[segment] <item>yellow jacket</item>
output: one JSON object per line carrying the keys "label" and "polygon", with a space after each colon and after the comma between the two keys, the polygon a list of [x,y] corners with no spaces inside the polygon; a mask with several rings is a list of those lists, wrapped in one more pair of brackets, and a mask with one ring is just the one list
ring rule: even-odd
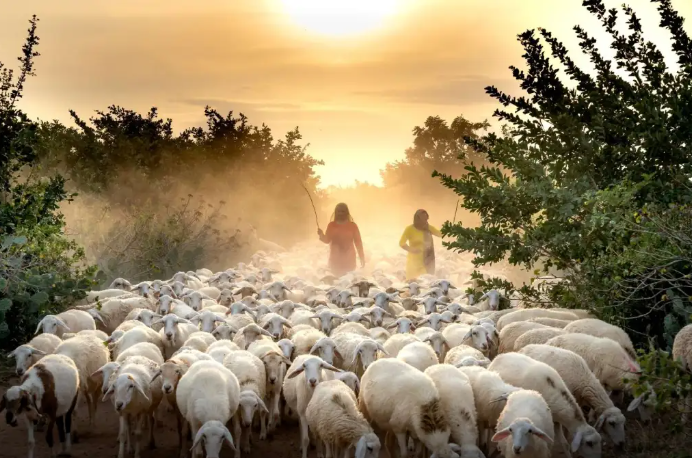
{"label": "yellow jacket", "polygon": [[[424,238],[424,233],[413,225],[409,225],[404,231],[401,237],[399,244],[402,248],[408,243],[409,248],[421,250],[419,253],[408,253],[407,258],[406,272],[407,280],[412,280],[422,275],[427,273],[423,258]],[[442,236],[438,228],[429,225],[430,233],[438,238]]]}

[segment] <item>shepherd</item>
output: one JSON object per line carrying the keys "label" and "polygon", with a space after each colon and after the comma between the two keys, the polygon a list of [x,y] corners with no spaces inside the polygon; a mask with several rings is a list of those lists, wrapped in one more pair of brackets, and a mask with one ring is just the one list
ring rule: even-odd
{"label": "shepherd", "polygon": [[435,256],[432,236],[441,237],[441,233],[438,228],[432,226],[428,224],[429,216],[425,209],[420,209],[414,213],[413,225],[407,226],[402,235],[399,244],[402,249],[408,252],[406,268],[406,278],[410,281],[417,279],[421,274],[435,274]]}
{"label": "shepherd", "polygon": [[360,261],[361,268],[365,266],[364,251],[360,233],[358,227],[351,216],[348,206],[344,203],[339,203],[336,206],[330,222],[327,227],[326,233],[318,228],[318,235],[320,240],[324,243],[330,245],[329,267],[334,276],[340,277],[347,273],[356,270],[356,250]]}

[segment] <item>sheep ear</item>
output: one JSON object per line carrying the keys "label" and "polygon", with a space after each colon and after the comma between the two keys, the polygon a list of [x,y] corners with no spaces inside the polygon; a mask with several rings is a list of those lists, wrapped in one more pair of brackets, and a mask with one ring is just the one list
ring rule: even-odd
{"label": "sheep ear", "polygon": [[195,437],[191,449],[190,447],[190,451],[193,451],[200,443],[202,439],[205,430],[204,426],[198,430],[198,432]]}
{"label": "sheep ear", "polygon": [[36,329],[35,334],[39,334],[39,333],[42,329],[43,324],[45,319],[45,316],[44,318],[40,320]]}
{"label": "sheep ear", "polygon": [[581,444],[583,433],[582,431],[578,430],[575,435],[572,441],[571,445],[571,449],[572,453],[575,453],[579,448]]}
{"label": "sheep ear", "polygon": [[256,398],[258,402],[258,404],[261,410],[268,414],[269,414],[269,411],[262,399],[258,396],[256,394]]}
{"label": "sheep ear", "polygon": [[262,329],[262,334],[266,336],[271,337],[273,340],[274,338],[274,336],[270,333],[264,329]]}
{"label": "sheep ear", "polygon": [[112,395],[114,388],[114,384],[111,384],[108,388],[104,395],[102,399],[102,403],[103,402],[107,401],[110,396]]}
{"label": "sheep ear", "polygon": [[386,356],[389,356],[389,354],[382,345],[378,341],[377,345],[378,349]]}
{"label": "sheep ear", "polygon": [[386,329],[390,329],[398,326],[398,323],[397,322],[393,322],[391,323],[387,325],[386,324]]}
{"label": "sheep ear", "polygon": [[491,439],[492,442],[499,442],[505,439],[510,436],[511,432],[510,434],[508,427],[504,429],[499,431],[495,433]]}
{"label": "sheep ear", "polygon": [[282,360],[289,368],[292,363],[291,360],[284,355],[282,353]]}
{"label": "sheep ear", "polygon": [[595,424],[594,427],[596,430],[600,430],[602,427],[605,421],[605,415],[603,414],[601,415],[600,415]]}
{"label": "sheep ear", "polygon": [[139,384],[140,383],[135,382],[135,387],[136,389],[140,394],[148,403],[151,402],[150,399]]}
{"label": "sheep ear", "polygon": [[301,366],[289,374],[288,374],[286,378],[289,379],[291,379],[297,376],[305,370],[305,366],[303,365],[301,365]]}
{"label": "sheep ear", "polygon": [[[532,434],[546,442],[547,444],[552,446],[554,440],[550,437],[544,432],[538,428],[534,425],[531,432]],[[577,450],[573,450],[573,452],[575,451]]]}
{"label": "sheep ear", "polygon": [[160,370],[158,370],[155,374],[150,381],[150,382],[154,382],[155,379],[162,375],[162,371]]}
{"label": "sheep ear", "polygon": [[330,364],[323,361],[321,364],[321,367],[327,370],[333,371],[336,372],[343,372],[342,370],[335,367]]}
{"label": "sheep ear", "polygon": [[65,322],[60,319],[56,317],[57,324],[62,327],[67,332],[71,332],[71,329],[67,326]]}
{"label": "sheep ear", "polygon": [[471,337],[473,332],[471,328],[464,336],[462,339],[462,342]]}
{"label": "sheep ear", "polygon": [[318,343],[315,343],[312,347],[309,352],[309,354],[314,354],[319,348]]}
{"label": "sheep ear", "polygon": [[645,395],[644,393],[633,400],[629,405],[627,409],[628,413],[635,410],[641,405]]}
{"label": "sheep ear", "polygon": [[231,433],[227,430],[229,429],[225,429],[224,434],[224,438],[229,445],[232,451],[235,451],[236,449]]}

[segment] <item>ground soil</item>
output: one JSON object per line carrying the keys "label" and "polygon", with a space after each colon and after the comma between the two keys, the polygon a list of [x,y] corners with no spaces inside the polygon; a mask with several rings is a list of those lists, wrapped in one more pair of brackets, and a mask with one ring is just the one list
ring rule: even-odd
{"label": "ground soil", "polygon": [[[664,417],[656,419],[649,425],[642,425],[635,418],[628,414],[627,427],[627,451],[617,452],[606,445],[603,451],[603,458],[692,458],[692,441],[689,436],[671,430],[672,419]],[[88,426],[88,419],[85,406],[81,405],[78,411],[77,425],[80,435],[79,442],[74,444],[72,450],[72,458],[116,458],[118,451],[118,419],[113,410],[111,403],[100,403],[97,414],[97,425],[90,430]],[[254,439],[250,458],[300,458],[299,431],[296,424],[282,425],[272,439],[265,442],[259,442],[257,433],[253,434]],[[161,408],[161,422],[155,432],[157,448],[152,451],[143,446],[141,458],[177,458],[179,454],[175,421],[164,399]],[[3,418],[0,422],[0,458],[15,458],[26,457],[27,445],[27,435],[22,421],[17,428],[8,427]],[[49,458],[50,454],[45,439],[45,433],[36,432],[35,458]],[[0,393],[4,393],[7,387],[17,383],[18,379],[1,377],[5,379],[0,382]],[[220,458],[230,458],[234,456],[229,447],[224,447]],[[316,458],[315,450],[311,450],[308,458]],[[56,446],[59,450],[56,428],[54,435]],[[383,449],[379,457],[384,458],[386,454]]]}

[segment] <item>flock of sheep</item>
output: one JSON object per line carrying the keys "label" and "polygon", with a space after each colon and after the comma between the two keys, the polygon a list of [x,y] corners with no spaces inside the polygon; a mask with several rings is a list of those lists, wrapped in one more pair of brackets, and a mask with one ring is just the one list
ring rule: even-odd
{"label": "flock of sheep", "polygon": [[[250,264],[215,273],[206,269],[177,273],[173,278],[135,284],[117,278],[107,290],[90,292],[85,300],[64,313],[45,316],[38,325],[37,336],[12,352],[21,382],[5,391],[0,406],[11,426],[23,418],[28,432],[28,457],[33,458],[36,425],[47,428],[47,442],[53,453],[53,429],[56,424],[63,454],[70,454],[73,417],[79,399],[87,404],[90,423],[95,423],[98,402],[110,399],[119,421],[119,458],[129,452],[139,458],[144,432],[147,445],[153,445],[159,406],[175,411],[181,456],[217,458],[226,443],[238,457],[251,452],[251,438],[256,429],[261,442],[290,418],[299,420],[302,457],[306,458],[312,440],[319,457],[378,458],[382,444],[391,457],[479,458],[500,453],[503,457],[600,456],[604,439],[621,448],[625,441],[625,417],[621,410],[629,389],[628,380],[640,376],[631,341],[624,331],[592,317],[587,310],[533,309],[513,301],[514,307],[499,311],[500,291],[487,291],[477,304],[463,293],[467,264],[451,252],[438,254],[439,278],[424,277],[406,284],[402,275],[403,255],[381,259],[365,278],[358,271],[337,279],[310,265],[325,249],[308,243],[286,253],[257,253]],[[681,331],[673,353],[687,359],[692,327]],[[641,396],[628,403],[629,409],[648,415],[646,396]]]}

